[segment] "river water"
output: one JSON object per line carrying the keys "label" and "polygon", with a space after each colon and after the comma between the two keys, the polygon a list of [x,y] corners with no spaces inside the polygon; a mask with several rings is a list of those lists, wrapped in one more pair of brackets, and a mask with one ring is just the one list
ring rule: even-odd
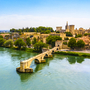
{"label": "river water", "polygon": [[54,55],[53,58],[48,58],[46,59],[46,63],[40,64],[35,64],[34,61],[32,62],[31,67],[35,71],[32,73],[18,73],[16,72],[16,68],[20,66],[20,62],[21,60],[25,60],[33,56],[37,55],[37,53],[32,53],[28,52],[20,51],[4,48],[0,48],[0,90],[90,90],[90,59],[88,58],[78,57],[74,56],[58,55]]}

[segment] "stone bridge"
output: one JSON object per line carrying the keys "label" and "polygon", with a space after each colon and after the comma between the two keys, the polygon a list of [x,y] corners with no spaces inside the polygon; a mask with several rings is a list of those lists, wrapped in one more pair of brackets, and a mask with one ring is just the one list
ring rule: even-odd
{"label": "stone bridge", "polygon": [[33,60],[35,60],[35,63],[42,63],[47,61],[43,58],[48,57],[52,57],[52,53],[53,53],[58,50],[59,50],[59,47],[55,47],[51,49],[50,49],[47,51],[35,56],[30,58],[27,60],[21,61],[20,63],[20,67],[19,67],[15,69],[19,72],[33,72],[33,70],[34,69],[30,68],[30,66]]}

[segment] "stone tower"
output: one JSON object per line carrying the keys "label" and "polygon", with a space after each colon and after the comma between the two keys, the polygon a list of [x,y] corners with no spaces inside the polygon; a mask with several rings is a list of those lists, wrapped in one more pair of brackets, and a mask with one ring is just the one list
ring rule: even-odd
{"label": "stone tower", "polygon": [[67,20],[65,28],[66,32],[70,32],[69,31],[68,21]]}
{"label": "stone tower", "polygon": [[73,36],[74,34],[74,29],[75,25],[69,25],[69,31],[70,31]]}

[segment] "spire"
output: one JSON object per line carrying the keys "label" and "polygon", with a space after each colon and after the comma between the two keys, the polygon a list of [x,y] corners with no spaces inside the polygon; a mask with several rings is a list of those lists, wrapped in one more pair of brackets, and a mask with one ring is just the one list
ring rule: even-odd
{"label": "spire", "polygon": [[66,24],[65,29],[69,29],[68,22],[67,20]]}
{"label": "spire", "polygon": [[68,25],[68,21],[67,20],[66,25]]}

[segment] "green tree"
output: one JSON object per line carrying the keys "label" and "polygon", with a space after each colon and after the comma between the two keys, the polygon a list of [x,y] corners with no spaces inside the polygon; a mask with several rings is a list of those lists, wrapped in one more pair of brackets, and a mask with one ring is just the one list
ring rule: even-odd
{"label": "green tree", "polygon": [[29,48],[31,44],[31,41],[29,37],[26,39],[26,44],[27,44]]}
{"label": "green tree", "polygon": [[1,36],[0,34],[0,38],[3,38],[2,34]]}
{"label": "green tree", "polygon": [[83,35],[79,34],[75,36],[75,38],[82,37],[82,36]]}
{"label": "green tree", "polygon": [[66,34],[66,36],[74,36],[70,33],[72,32],[65,32]]}
{"label": "green tree", "polygon": [[3,45],[5,41],[5,39],[1,38],[0,39],[0,46],[4,46]]}
{"label": "green tree", "polygon": [[63,39],[65,40],[69,40],[69,38],[67,37],[65,38]]}
{"label": "green tree", "polygon": [[71,38],[68,43],[68,47],[71,47],[69,48],[74,49],[76,46],[76,39],[75,38]]}
{"label": "green tree", "polygon": [[64,45],[67,45],[67,42],[63,42]]}
{"label": "green tree", "polygon": [[50,30],[46,30],[45,33],[46,34],[48,34],[52,32]]}
{"label": "green tree", "polygon": [[32,41],[33,46],[36,42],[37,42],[35,36]]}
{"label": "green tree", "polygon": [[23,47],[26,46],[26,45],[22,38],[20,38],[18,39],[14,42],[15,47],[16,46],[18,46],[18,50],[19,48],[20,50],[22,45]]}
{"label": "green tree", "polygon": [[56,33],[60,33],[60,31],[56,31]]}
{"label": "green tree", "polygon": [[6,41],[4,43],[5,48],[6,47],[13,47],[13,40],[10,39]]}
{"label": "green tree", "polygon": [[48,45],[42,42],[38,42],[34,44],[34,49],[40,52],[42,52],[42,48],[45,47],[49,46]]}
{"label": "green tree", "polygon": [[62,38],[58,36],[50,36],[52,35],[49,36],[46,38],[47,44],[51,44],[53,48],[55,45],[55,41],[60,40],[62,40]]}
{"label": "green tree", "polygon": [[85,44],[83,40],[78,40],[77,42],[77,46],[78,48],[82,48],[86,45]]}

